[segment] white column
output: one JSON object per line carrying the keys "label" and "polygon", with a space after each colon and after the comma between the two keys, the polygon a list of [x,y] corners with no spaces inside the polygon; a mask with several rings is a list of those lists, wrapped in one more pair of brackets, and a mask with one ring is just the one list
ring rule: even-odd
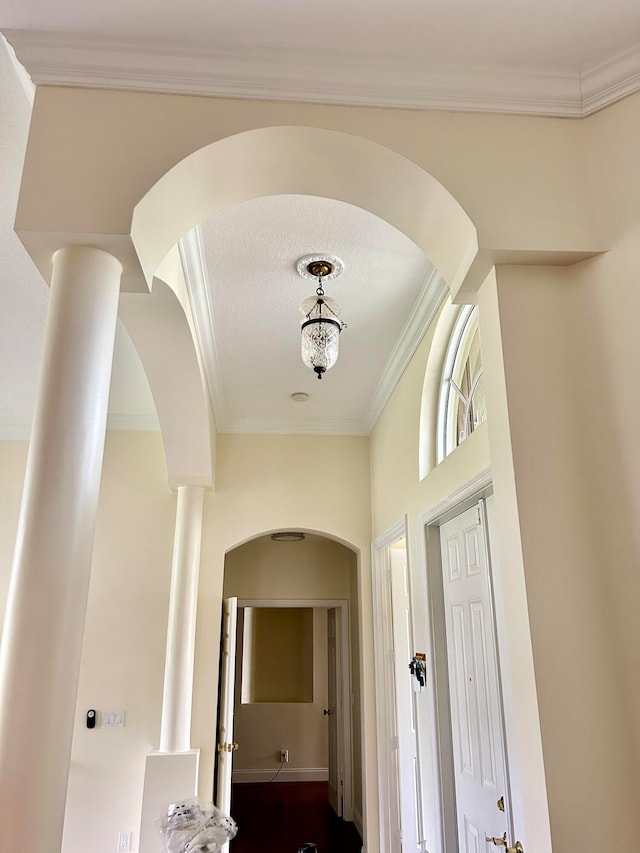
{"label": "white column", "polygon": [[28,850],[32,853],[60,853],[77,689],[106,426],[107,408],[122,265],[115,257],[98,249],[74,246],[55,252],[40,379],[33,422],[0,657],[0,850]]}
{"label": "white column", "polygon": [[178,491],[170,599],[160,744],[160,751],[165,753],[184,752],[190,749],[192,699],[193,689],[197,600],[199,573],[204,491],[204,486],[179,486]]}

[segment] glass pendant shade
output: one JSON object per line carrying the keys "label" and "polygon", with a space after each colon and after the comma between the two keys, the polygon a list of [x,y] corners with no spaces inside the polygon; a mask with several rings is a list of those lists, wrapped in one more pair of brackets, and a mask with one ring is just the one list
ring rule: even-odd
{"label": "glass pendant shade", "polygon": [[310,310],[306,311],[310,300],[306,300],[302,307],[305,316],[301,328],[302,339],[301,344],[301,353],[304,364],[314,371],[320,380],[323,374],[335,364],[338,358],[339,346],[339,335],[344,325],[337,318],[337,314],[340,310],[336,303],[337,312],[330,309],[323,297],[314,299]]}

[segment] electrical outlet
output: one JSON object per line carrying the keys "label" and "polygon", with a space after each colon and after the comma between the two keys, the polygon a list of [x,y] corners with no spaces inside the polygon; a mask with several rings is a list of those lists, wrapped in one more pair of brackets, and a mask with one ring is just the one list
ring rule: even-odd
{"label": "electrical outlet", "polygon": [[289,760],[289,753],[287,749],[284,749],[280,751],[280,759],[281,763],[287,763]]}
{"label": "electrical outlet", "polygon": [[131,832],[127,831],[120,831],[118,835],[118,840],[117,851],[130,851],[131,847]]}

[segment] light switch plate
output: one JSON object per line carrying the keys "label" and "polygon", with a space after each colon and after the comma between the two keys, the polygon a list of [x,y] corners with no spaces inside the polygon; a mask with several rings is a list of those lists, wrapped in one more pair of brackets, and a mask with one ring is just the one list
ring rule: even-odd
{"label": "light switch plate", "polygon": [[123,710],[117,710],[115,711],[102,711],[100,715],[100,724],[101,728],[114,727],[124,727],[126,712]]}
{"label": "light switch plate", "polygon": [[118,842],[117,851],[130,851],[131,847],[131,832],[127,831],[120,831],[118,835]]}

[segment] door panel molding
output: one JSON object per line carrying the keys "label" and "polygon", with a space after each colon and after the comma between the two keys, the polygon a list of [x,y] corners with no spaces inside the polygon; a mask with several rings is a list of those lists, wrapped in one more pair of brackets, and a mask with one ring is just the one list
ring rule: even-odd
{"label": "door panel molding", "polygon": [[[425,568],[429,631],[431,653],[427,657],[427,681],[433,685],[430,721],[430,735],[432,762],[430,768],[424,768],[425,773],[431,772],[434,792],[435,822],[434,832],[436,849],[445,853],[458,853],[457,823],[455,809],[450,806],[455,803],[455,788],[453,772],[453,749],[451,725],[451,698],[448,683],[446,637],[442,564],[440,549],[440,526],[475,505],[492,492],[493,475],[491,467],[487,467],[419,516],[422,547],[422,564]],[[455,574],[461,572],[459,564]]]}

